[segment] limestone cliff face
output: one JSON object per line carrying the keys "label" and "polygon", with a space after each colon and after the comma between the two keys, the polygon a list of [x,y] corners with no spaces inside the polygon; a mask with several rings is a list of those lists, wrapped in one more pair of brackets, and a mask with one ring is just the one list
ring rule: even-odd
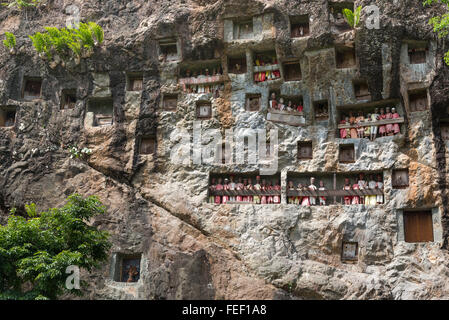
{"label": "limestone cliff face", "polygon": [[[309,1],[236,1],[232,0],[126,1],[75,1],[55,0],[25,13],[0,8],[0,33],[13,32],[18,38],[18,54],[12,55],[0,48],[0,106],[17,110],[14,127],[0,129],[0,216],[4,222],[9,209],[34,201],[42,209],[60,205],[69,194],[98,195],[108,208],[108,214],[91,222],[112,234],[111,260],[95,273],[82,275],[90,284],[86,297],[114,299],[449,299],[448,243],[447,144],[441,133],[441,119],[449,118],[449,68],[442,64],[443,42],[436,39],[427,21],[439,8],[423,9],[420,0],[394,1],[355,1],[355,6],[377,4],[380,10],[380,29],[368,29],[365,23],[369,13],[364,13],[359,28],[345,32],[334,32],[329,14],[333,4],[325,0]],[[275,205],[216,205],[207,203],[210,174],[260,172],[259,164],[219,164],[194,161],[196,106],[198,101],[211,101],[212,119],[201,121],[203,147],[214,144],[213,133],[224,135],[226,129],[245,134],[246,129],[278,130],[277,171],[282,184],[282,203]],[[385,185],[385,204],[375,206],[334,204],[321,207],[305,207],[286,203],[286,183],[293,174],[343,175],[360,171],[382,173]],[[105,42],[79,64],[51,65],[37,57],[25,35],[44,30],[44,26],[65,26],[69,4],[77,6],[82,21],[95,21],[105,29]],[[405,120],[399,135],[375,139],[339,139],[336,135],[339,118],[344,108],[358,103],[352,82],[365,80],[372,100],[396,106]],[[218,60],[226,78],[219,96],[184,92],[178,80],[186,68]],[[281,79],[255,84],[253,63],[255,52],[275,51],[278,61],[299,60],[303,77],[298,81],[284,81],[285,69]],[[284,96],[302,96],[304,101],[304,125],[295,126],[267,120],[268,97],[273,90]],[[423,243],[404,242],[403,212],[414,209],[432,211],[434,241]],[[114,281],[116,254],[141,254],[141,275],[139,282],[130,284]],[[89,103],[101,98],[113,102],[113,125],[93,127]],[[299,39],[290,37],[291,17],[309,15],[310,35]],[[42,93],[39,99],[24,101],[21,96],[25,80],[37,77],[42,78]],[[346,68],[336,68],[336,51],[340,48],[355,48],[356,65]],[[174,39],[180,57],[178,61],[164,62],[159,53],[163,39]],[[421,42],[427,43],[426,61],[418,66],[408,63],[408,48]],[[358,257],[355,263],[341,262],[342,241],[358,242]],[[236,41],[233,29],[239,21],[253,21],[253,38]],[[395,189],[392,185],[392,171],[409,168],[409,188]],[[426,91],[430,108],[413,113],[410,93]],[[246,58],[247,72],[242,74],[228,73],[228,58],[235,56]],[[314,118],[314,101],[328,100],[329,120],[321,123]],[[313,160],[297,160],[298,141],[313,141]],[[147,136],[156,137],[156,154],[139,155],[140,138]],[[93,154],[85,161],[70,159],[69,145],[92,148]],[[72,109],[60,110],[62,90],[76,89],[76,106]],[[338,162],[339,145],[354,144],[355,163]],[[259,94],[262,102],[259,113],[245,111],[247,94]],[[143,91],[128,91],[129,74],[143,75]],[[176,111],[163,110],[163,97],[175,94],[178,98]]]}

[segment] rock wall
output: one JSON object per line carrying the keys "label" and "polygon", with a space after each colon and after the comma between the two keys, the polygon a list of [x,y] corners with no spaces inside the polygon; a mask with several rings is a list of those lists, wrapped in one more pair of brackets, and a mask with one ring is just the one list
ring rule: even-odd
{"label": "rock wall", "polygon": [[[424,9],[420,0],[394,1],[355,1],[355,5],[377,5],[380,9],[380,29],[370,29],[365,25],[370,13],[363,12],[361,26],[346,32],[333,32],[328,1],[236,1],[232,0],[126,1],[49,1],[37,8],[22,12],[0,8],[0,32],[11,31],[18,37],[18,51],[13,56],[2,47],[0,51],[0,107],[16,108],[15,126],[0,129],[0,216],[4,222],[10,208],[17,207],[21,211],[26,203],[34,202],[42,209],[61,205],[69,194],[98,195],[108,208],[108,214],[91,222],[112,234],[111,260],[95,273],[82,275],[90,284],[86,294],[92,299],[449,299],[448,245],[447,144],[441,132],[440,122],[449,116],[449,68],[442,63],[442,53],[448,50],[426,22],[440,8]],[[278,138],[276,173],[282,182],[282,203],[274,205],[215,205],[208,202],[209,174],[256,173],[261,169],[258,163],[209,163],[205,156],[198,162],[197,146],[214,148],[218,138],[230,129],[239,136],[250,135],[249,129],[277,130]],[[287,204],[286,185],[292,174],[343,174],[352,172],[374,172],[383,174],[385,186],[385,203],[377,206],[336,204],[312,207]],[[49,64],[38,57],[26,35],[42,30],[44,26],[64,26],[69,15],[68,5],[77,5],[82,21],[95,21],[105,29],[105,42],[89,57],[76,64]],[[377,139],[340,139],[335,135],[342,107],[357,104],[353,81],[366,80],[372,101],[394,105],[405,119],[401,134]],[[212,93],[186,93],[178,81],[182,71],[211,61],[220,62],[226,79],[219,97]],[[301,81],[284,81],[284,69],[280,79],[255,84],[253,61],[256,52],[274,50],[280,63],[293,58],[299,60],[302,73]],[[273,89],[283,96],[302,96],[304,101],[304,125],[295,126],[267,120],[268,98]],[[403,211],[427,208],[432,211],[434,241],[422,243],[404,242]],[[141,254],[141,276],[137,283],[118,282],[113,278],[116,254]],[[113,125],[93,127],[88,102],[108,98],[113,104]],[[310,36],[299,38],[290,37],[290,17],[309,14]],[[29,102],[21,98],[24,82],[31,77],[42,78],[42,96]],[[429,43],[426,62],[415,66],[408,61],[408,47],[418,41]],[[355,48],[356,64],[348,68],[336,68],[336,50],[341,47]],[[180,60],[164,62],[160,54],[160,39],[175,39]],[[429,109],[412,113],[408,92],[427,91]],[[342,241],[358,241],[358,260],[350,264],[341,260]],[[252,21],[254,37],[244,40],[234,39],[233,28],[238,21]],[[409,168],[409,188],[395,189],[392,185],[392,171]],[[247,72],[242,74],[229,73],[227,60],[233,55],[246,58]],[[356,159],[354,163],[339,163],[338,154],[340,144],[354,144]],[[91,148],[94,153],[85,161],[71,159],[67,148],[72,145]],[[313,101],[329,102],[329,121],[315,121]],[[211,101],[212,118],[199,122],[196,118],[196,104],[200,101]],[[66,89],[76,89],[76,106],[72,109],[60,110],[62,93]],[[297,159],[298,141],[313,141],[313,160]],[[139,154],[141,137],[156,137],[156,154],[146,155]],[[247,94],[260,94],[262,104],[259,112],[245,111]],[[143,78],[143,91],[128,91],[129,74],[140,73]],[[174,93],[178,98],[176,111],[163,110],[163,96]],[[199,126],[202,131],[201,141],[193,135]],[[238,147],[238,140],[229,140],[231,148]]]}

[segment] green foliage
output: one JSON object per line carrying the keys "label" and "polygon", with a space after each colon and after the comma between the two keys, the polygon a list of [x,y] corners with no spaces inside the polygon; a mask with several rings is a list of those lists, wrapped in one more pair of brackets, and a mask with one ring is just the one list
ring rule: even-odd
{"label": "green foliage", "polygon": [[11,49],[15,48],[16,44],[16,38],[13,34],[9,32],[5,32],[5,35],[6,39],[4,40],[3,41],[4,46],[9,49]]}
{"label": "green foliage", "polygon": [[356,8],[355,12],[354,12],[351,10],[346,8],[342,11],[345,18],[345,19],[349,25],[353,28],[357,27],[360,21],[362,6],[360,6]]}
{"label": "green foliage", "polygon": [[93,153],[91,149],[85,147],[85,148],[80,149],[76,146],[70,146],[69,149],[69,151],[71,154],[70,158],[82,158],[84,159]]}
{"label": "green foliage", "polygon": [[34,47],[38,53],[47,55],[48,60],[52,58],[54,54],[58,54],[61,58],[66,60],[74,55],[79,58],[83,53],[91,51],[96,44],[101,44],[104,39],[104,35],[103,30],[100,26],[93,22],[86,23],[80,23],[78,28],[64,28],[60,29],[53,27],[45,27],[46,32],[42,33],[38,32],[29,36],[33,43]]}
{"label": "green foliage", "polygon": [[[437,16],[433,17],[429,20],[429,24],[433,26],[433,31],[438,34],[438,37],[441,38],[448,36],[449,32],[449,0],[425,0],[423,3],[424,6],[441,3],[439,4],[445,4],[447,8],[447,12],[440,16]],[[447,65],[449,65],[449,51],[444,55],[444,60]]]}
{"label": "green foliage", "polygon": [[9,8],[17,8],[20,10],[25,9],[29,7],[35,7],[42,1],[40,0],[13,0],[6,3],[2,3],[2,5],[6,6]]}
{"label": "green foliage", "polygon": [[[46,212],[38,213],[34,204],[25,207],[30,218],[11,215],[6,226],[0,226],[0,299],[33,299],[38,300],[55,299],[60,295],[65,292],[81,295],[81,289],[73,289],[69,291],[64,285],[68,275],[64,272],[68,266],[75,265],[90,271],[106,260],[110,245],[107,232],[99,231],[94,227],[87,225],[87,221],[94,216],[105,212],[105,208],[95,195],[85,198],[75,194],[68,198],[67,204],[60,208],[53,208]],[[81,281],[81,288],[85,287],[86,283]]]}

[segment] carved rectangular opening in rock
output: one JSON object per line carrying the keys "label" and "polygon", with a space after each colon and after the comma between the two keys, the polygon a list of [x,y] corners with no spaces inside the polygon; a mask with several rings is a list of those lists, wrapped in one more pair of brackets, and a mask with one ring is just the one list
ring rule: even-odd
{"label": "carved rectangular opening in rock", "polygon": [[38,78],[24,78],[24,85],[22,94],[22,98],[26,100],[32,100],[41,97],[41,93],[42,79]]}
{"label": "carved rectangular opening in rock", "polygon": [[[374,127],[373,139],[378,138],[382,136],[380,126],[386,126],[387,123],[392,124],[393,135],[404,133],[404,108],[398,99],[390,99],[384,100],[362,103],[346,105],[339,105],[336,107],[337,111],[337,123],[336,138],[346,138],[359,139],[357,129],[370,127],[369,130],[369,134],[366,129],[360,134],[366,139],[371,139],[371,131]],[[380,118],[380,113],[383,108],[385,115],[387,107],[390,108],[390,113],[394,107],[399,117],[393,116],[395,118]],[[396,123],[399,127],[399,131],[397,131]]]}
{"label": "carved rectangular opening in rock", "polygon": [[95,99],[90,99],[88,103],[88,114],[91,113],[93,114],[93,121],[92,126],[96,127],[97,126],[101,126],[112,125],[113,121],[113,102],[111,98],[97,98]]}
{"label": "carved rectangular opening in rock", "polygon": [[127,75],[127,91],[142,91],[143,89],[143,74],[141,73],[131,73]]}
{"label": "carved rectangular opening in rock", "polygon": [[329,119],[329,111],[328,102],[327,100],[324,100],[320,101],[316,101],[313,103],[315,120],[318,121],[325,121]]}
{"label": "carved rectangular opening in rock", "polygon": [[[209,183],[208,202],[218,204],[277,204],[281,203],[281,181],[279,173],[272,175],[261,175],[257,172],[249,172],[247,173],[211,173],[209,177]],[[260,186],[254,186],[258,183]],[[249,183],[251,183],[251,187],[249,187]],[[259,181],[257,178],[259,175]]]}
{"label": "carved rectangular opening in rock", "polygon": [[368,85],[366,81],[365,81],[359,80],[361,81],[354,81],[354,91],[356,99],[356,100],[361,101],[370,101],[371,99],[371,97]]}
{"label": "carved rectangular opening in rock", "polygon": [[277,65],[278,63],[276,52],[275,50],[268,50],[270,51],[266,51],[254,52],[254,66],[256,67],[260,67],[273,65]]}
{"label": "carved rectangular opening in rock", "polygon": [[198,101],[196,104],[196,113],[197,119],[210,119],[212,116],[212,107],[210,102],[208,101]]}
{"label": "carved rectangular opening in rock", "polygon": [[343,145],[339,145],[339,162],[342,163],[351,163],[355,162],[355,148],[353,144],[347,144]]}
{"label": "carved rectangular opening in rock", "polygon": [[394,169],[392,173],[392,187],[396,189],[400,189],[407,188],[409,185],[409,173],[408,169]]}
{"label": "carved rectangular opening in rock", "polygon": [[[332,172],[287,172],[287,197],[299,197],[295,204],[309,205],[308,200],[303,198],[313,196],[317,197],[319,192],[322,197],[321,202],[316,201],[316,205],[329,205],[333,203],[337,203],[346,204],[345,200],[350,199],[350,203],[355,205],[360,204],[375,205],[383,203],[383,176],[382,172],[376,171],[355,171],[351,172],[342,172],[338,173]],[[311,191],[312,177],[315,179],[314,184],[317,189],[314,194]],[[349,184],[349,189],[346,188],[346,179],[348,179]],[[290,189],[289,184],[291,180],[294,189]],[[358,201],[352,201],[355,195]],[[302,185],[302,190],[297,186]],[[355,185],[360,186],[356,190]],[[291,198],[290,201],[295,200],[294,198]],[[321,181],[323,185],[321,188]]]}
{"label": "carved rectangular opening in rock", "polygon": [[297,143],[297,149],[298,147],[297,154],[297,158],[302,160],[306,160],[313,159],[313,150],[312,141],[301,141]]}
{"label": "carved rectangular opening in rock", "polygon": [[61,100],[60,109],[62,110],[67,109],[71,109],[75,108],[77,99],[76,96],[76,89],[63,89],[61,93]]}
{"label": "carved rectangular opening in rock", "polygon": [[353,261],[357,261],[358,257],[358,242],[354,242],[344,241],[343,240],[342,245],[341,260],[346,262]]}
{"label": "carved rectangular opening in rock", "polygon": [[418,43],[409,43],[408,46],[408,51],[409,63],[412,64],[421,64],[426,63],[427,60],[428,46],[427,44],[416,42]]}
{"label": "carved rectangular opening in rock", "polygon": [[178,94],[163,94],[163,103],[162,103],[164,112],[165,111],[176,111],[177,107],[178,98]]}
{"label": "carved rectangular opening in rock", "polygon": [[0,127],[12,127],[15,125],[16,117],[16,107],[10,106],[1,106],[0,109]]}
{"label": "carved rectangular opening in rock", "polygon": [[155,154],[156,152],[156,137],[153,135],[149,136],[146,136],[141,138],[140,140],[140,144],[139,153],[142,155],[146,155]]}
{"label": "carved rectangular opening in rock", "polygon": [[243,56],[235,57],[229,57],[228,60],[228,73],[237,74],[242,74],[247,72],[247,68],[246,57],[244,54]]}
{"label": "carved rectangular opening in rock", "polygon": [[253,61],[254,67],[254,82],[257,83],[262,82],[279,79],[281,78],[280,66],[276,57],[276,53],[273,49],[272,51],[254,52],[254,63]]}
{"label": "carved rectangular opening in rock", "polygon": [[233,39],[251,39],[254,37],[253,32],[253,23],[252,19],[248,19],[244,21],[234,21],[233,24]]}
{"label": "carved rectangular opening in rock", "polygon": [[434,242],[433,227],[432,214],[431,210],[424,210],[422,211],[404,211],[403,216],[405,241],[413,243],[418,242]]}
{"label": "carved rectangular opening in rock", "polygon": [[303,15],[299,16],[291,16],[290,19],[290,23],[291,37],[294,38],[298,38],[308,36],[310,33],[309,20],[309,16],[307,15]]}
{"label": "carved rectangular opening in rock", "polygon": [[159,50],[160,54],[162,57],[162,61],[166,62],[179,60],[179,55],[177,43],[175,39],[164,39],[159,41]]}
{"label": "carved rectangular opening in rock", "polygon": [[285,62],[283,64],[283,69],[284,73],[285,81],[299,81],[302,79],[301,68],[299,60],[295,60],[291,61]]}
{"label": "carved rectangular opening in rock", "polygon": [[332,32],[336,33],[345,32],[353,29],[346,21],[343,14],[343,9],[348,9],[354,12],[354,2],[329,2],[329,20],[331,24],[331,28]]}
{"label": "carved rectangular opening in rock", "polygon": [[113,277],[114,281],[119,282],[124,282],[131,283],[136,282],[140,279],[141,267],[141,254],[125,254],[117,253],[116,258]]}
{"label": "carved rectangular opening in rock", "polygon": [[261,95],[259,94],[247,94],[246,97],[246,111],[255,112],[255,111],[259,111],[261,106]]}
{"label": "carved rectangular opening in rock", "polygon": [[336,65],[337,69],[350,68],[356,67],[356,59],[355,48],[351,47],[341,46],[337,46],[336,48],[335,46],[336,60]]}
{"label": "carved rectangular opening in rock", "polygon": [[440,123],[440,126],[441,138],[446,141],[449,141],[449,123],[447,122],[445,123]]}
{"label": "carved rectangular opening in rock", "polygon": [[420,111],[424,111],[428,109],[428,101],[427,90],[425,89],[421,89],[423,90],[411,91],[409,93],[409,108],[411,112]]}
{"label": "carved rectangular opening in rock", "polygon": [[215,60],[208,60],[183,63],[180,68],[180,74],[179,83],[182,87],[184,92],[191,93],[216,93],[217,89],[219,91],[223,90],[225,78],[221,65],[221,60],[213,59]]}

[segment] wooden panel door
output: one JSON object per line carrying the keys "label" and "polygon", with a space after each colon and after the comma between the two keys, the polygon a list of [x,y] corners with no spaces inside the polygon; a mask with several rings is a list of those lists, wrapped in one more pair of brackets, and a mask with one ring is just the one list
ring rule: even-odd
{"label": "wooden panel door", "polygon": [[404,212],[404,224],[405,242],[434,242],[433,233],[432,215],[430,211],[421,211],[417,212]]}

